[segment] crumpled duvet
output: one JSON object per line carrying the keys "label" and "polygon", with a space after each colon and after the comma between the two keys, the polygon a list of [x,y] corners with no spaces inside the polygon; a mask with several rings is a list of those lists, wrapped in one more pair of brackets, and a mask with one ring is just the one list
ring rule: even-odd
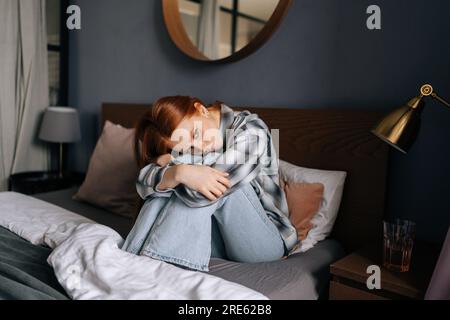
{"label": "crumpled duvet", "polygon": [[124,241],[119,234],[110,228],[96,223],[58,207],[31,197],[15,193],[0,193],[0,225],[35,244],[45,244],[54,249],[47,260],[52,267],[59,282],[71,298],[76,300],[99,299],[125,299],[154,300],[158,299],[177,300],[262,300],[267,299],[264,295],[241,285],[207,274],[188,270],[157,260],[142,256],[137,256],[121,250],[120,246]]}

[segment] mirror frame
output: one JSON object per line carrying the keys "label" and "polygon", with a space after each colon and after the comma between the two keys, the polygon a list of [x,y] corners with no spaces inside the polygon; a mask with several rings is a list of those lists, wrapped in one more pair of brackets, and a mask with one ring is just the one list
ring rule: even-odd
{"label": "mirror frame", "polygon": [[288,12],[293,0],[280,0],[274,12],[269,20],[260,32],[243,48],[227,57],[215,60],[213,60],[205,56],[191,41],[184,27],[179,10],[179,4],[178,0],[163,0],[163,15],[166,26],[172,40],[180,50],[190,57],[196,60],[215,63],[233,62],[244,58],[253,53],[265,44],[280,26]]}

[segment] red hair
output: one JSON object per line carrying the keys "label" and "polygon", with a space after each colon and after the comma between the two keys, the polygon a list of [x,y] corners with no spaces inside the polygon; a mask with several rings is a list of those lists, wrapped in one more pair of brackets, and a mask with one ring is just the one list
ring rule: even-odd
{"label": "red hair", "polygon": [[[139,168],[142,168],[148,164],[154,162],[160,156],[171,152],[170,146],[171,136],[173,132],[184,119],[193,116],[197,111],[194,104],[199,103],[204,105],[200,99],[194,97],[184,96],[163,97],[155,102],[152,108],[144,114],[136,126],[135,141],[135,155]],[[220,102],[213,104],[207,108],[219,106]]]}
{"label": "red hair", "polygon": [[[199,103],[204,105],[200,99],[194,97],[184,96],[163,97],[155,102],[152,108],[144,114],[135,127],[135,132],[134,147],[136,160],[140,169],[151,163],[156,161],[158,157],[171,152],[170,143],[172,133],[185,118],[193,116],[197,111],[194,104]],[[144,202],[139,196],[136,206],[136,210],[135,222]],[[220,106],[221,102],[216,102],[215,104],[208,106],[208,108]]]}

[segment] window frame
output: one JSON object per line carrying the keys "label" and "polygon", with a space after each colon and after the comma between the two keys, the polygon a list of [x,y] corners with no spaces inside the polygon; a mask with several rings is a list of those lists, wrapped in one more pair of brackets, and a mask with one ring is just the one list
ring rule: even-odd
{"label": "window frame", "polygon": [[[237,48],[237,41],[238,23],[238,19],[240,18],[265,25],[268,21],[263,20],[253,16],[243,13],[239,11],[239,0],[232,0],[232,5],[231,9],[224,7],[220,7],[220,11],[231,15],[232,22],[231,25],[231,54],[234,54],[239,51]],[[201,5],[201,0],[188,0],[190,1]]]}
{"label": "window frame", "polygon": [[58,100],[57,104],[60,106],[68,106],[68,90],[69,80],[68,76],[69,68],[69,31],[66,25],[66,12],[69,5],[70,0],[60,0],[60,24],[59,45],[55,45],[47,43],[47,52],[55,52],[59,53],[59,85]]}

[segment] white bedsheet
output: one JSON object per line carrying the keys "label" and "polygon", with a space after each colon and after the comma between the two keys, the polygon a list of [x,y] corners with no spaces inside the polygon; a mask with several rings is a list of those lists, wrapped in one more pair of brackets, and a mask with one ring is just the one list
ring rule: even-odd
{"label": "white bedsheet", "polygon": [[15,193],[0,193],[0,225],[36,245],[45,244],[54,249],[47,261],[53,267],[57,278],[70,297],[76,300],[93,299],[152,299],[201,300],[205,299],[216,300],[261,300],[268,299],[264,295],[238,284],[204,273],[186,270],[164,262],[145,257],[133,255],[119,249],[124,240],[113,230],[76,214],[43,201],[27,196]]}
{"label": "white bedsheet", "polygon": [[35,245],[41,245],[45,244],[45,235],[59,228],[74,229],[72,228],[82,223],[94,223],[93,221],[74,213],[54,205],[38,199],[17,193],[10,192],[0,193],[0,225],[30,242]]}

